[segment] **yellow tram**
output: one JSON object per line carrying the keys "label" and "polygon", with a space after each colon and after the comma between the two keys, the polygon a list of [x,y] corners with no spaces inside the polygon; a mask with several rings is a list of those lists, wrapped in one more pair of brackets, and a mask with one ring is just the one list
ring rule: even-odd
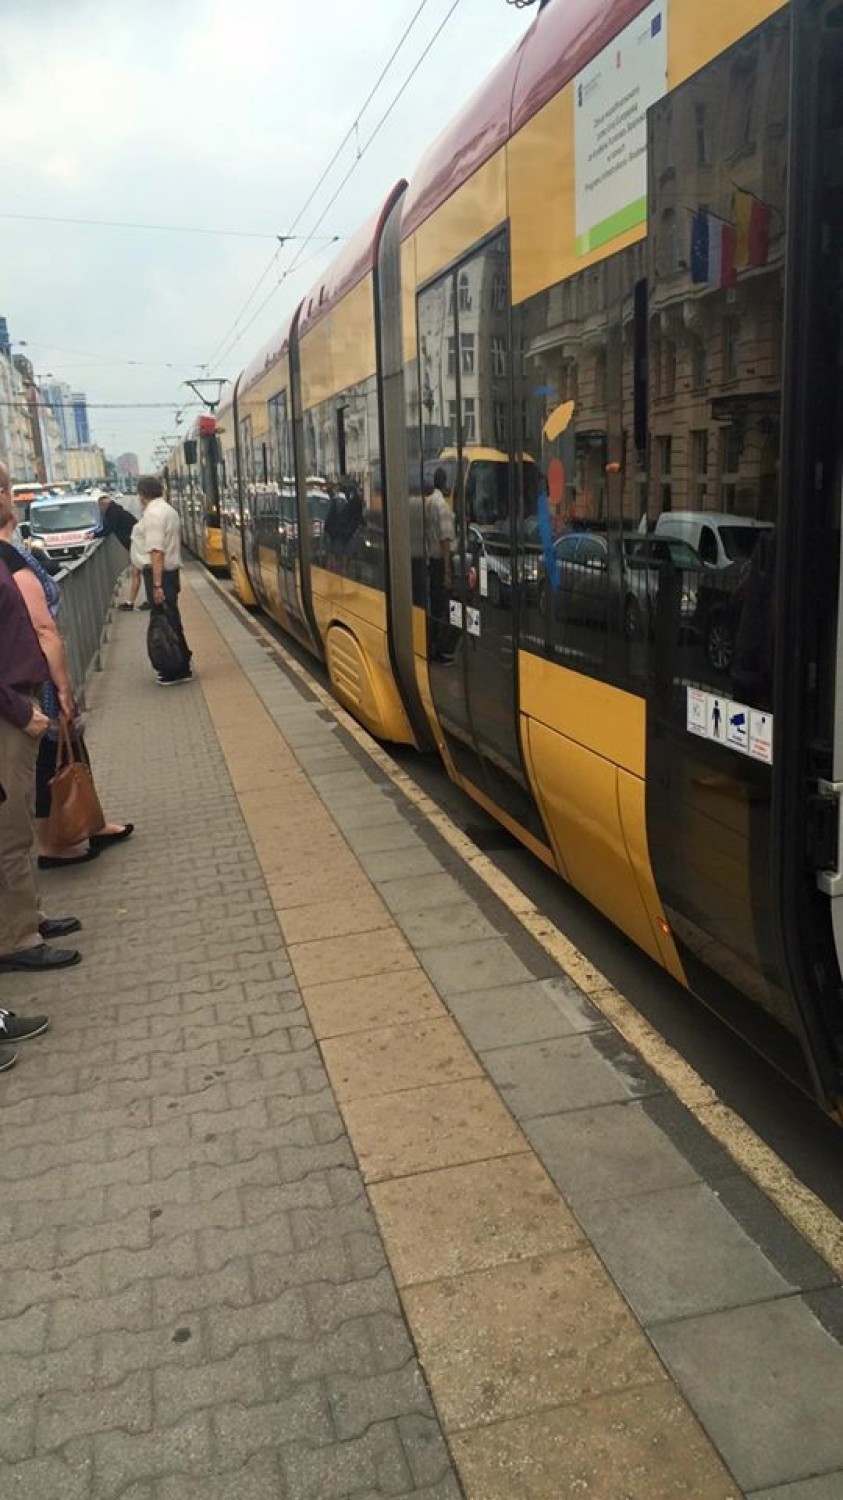
{"label": "yellow tram", "polygon": [[217,455],[216,422],[213,416],[201,416],[184,441],[171,452],[164,475],[169,501],[179,513],[183,541],[186,547],[214,573],[226,574],[228,570],[224,549],[220,517],[219,468]]}
{"label": "yellow tram", "polygon": [[[837,89],[843,44],[838,3],[670,0],[550,0],[521,42],[430,149],[410,183],[401,182],[237,382],[217,416],[217,472],[224,553],[239,598],[266,611],[325,662],[335,694],[378,737],[439,750],[451,776],[665,969],[803,1079],[831,1110],[843,1097],[843,924],[838,819],[843,773],[843,728],[838,728],[840,495],[843,118]],[[429,518],[435,479],[452,509],[454,534],[447,589],[434,590]],[[188,546],[199,547],[189,505],[182,512]]]}

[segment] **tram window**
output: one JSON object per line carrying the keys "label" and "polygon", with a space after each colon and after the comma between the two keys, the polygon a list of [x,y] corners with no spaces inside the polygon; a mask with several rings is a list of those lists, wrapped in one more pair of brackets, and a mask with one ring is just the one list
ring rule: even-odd
{"label": "tram window", "polygon": [[384,589],[384,552],[383,507],[376,378],[372,376],[305,413],[305,457],[309,475],[318,475],[320,483],[308,488],[308,506],[314,543],[314,556],[324,568],[378,589]]}
{"label": "tram window", "polygon": [[268,476],[281,484],[285,478],[290,478],[294,471],[292,452],[292,425],[289,418],[287,392],[283,391],[269,400],[267,409],[269,436]]}
{"label": "tram window", "polygon": [[[669,178],[651,171],[648,222],[660,225],[668,212],[682,229],[679,267],[668,277],[653,244],[647,261],[651,337],[670,339],[676,365],[674,386],[650,392],[650,424],[672,434],[675,462],[670,476],[672,517],[662,516],[659,474],[650,473],[648,526],[683,538],[698,551],[703,567],[694,585],[695,609],[690,619],[677,600],[658,619],[660,669],[666,698],[684,726],[684,694],[672,688],[695,683],[748,706],[771,707],[774,632],[771,558],[777,517],[781,428],[781,351],[787,202],[789,22],[780,12],[653,107],[650,115],[651,163],[672,152],[677,168]],[[700,150],[699,121],[705,121],[705,151]]]}

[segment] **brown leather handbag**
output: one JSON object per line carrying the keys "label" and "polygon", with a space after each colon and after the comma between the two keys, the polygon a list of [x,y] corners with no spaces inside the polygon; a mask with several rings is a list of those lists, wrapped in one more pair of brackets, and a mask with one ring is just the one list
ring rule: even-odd
{"label": "brown leather handbag", "polygon": [[71,735],[65,719],[59,719],[57,766],[50,783],[51,806],[48,821],[48,837],[51,844],[62,849],[81,843],[104,826],[105,819],[94,784],[91,770],[81,742]]}

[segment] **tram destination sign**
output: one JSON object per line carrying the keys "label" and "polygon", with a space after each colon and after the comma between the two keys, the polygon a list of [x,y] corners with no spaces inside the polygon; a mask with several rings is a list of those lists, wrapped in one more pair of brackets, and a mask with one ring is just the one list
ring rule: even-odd
{"label": "tram destination sign", "polygon": [[576,254],[582,256],[646,222],[647,200],[647,109],[667,92],[668,70],[668,0],[655,0],[573,79],[574,98]]}

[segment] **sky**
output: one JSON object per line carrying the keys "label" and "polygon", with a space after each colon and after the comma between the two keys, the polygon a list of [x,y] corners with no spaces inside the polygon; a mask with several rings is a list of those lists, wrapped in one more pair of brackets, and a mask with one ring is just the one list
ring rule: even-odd
{"label": "sky", "polygon": [[[235,379],[342,247],[319,240],[302,246],[330,198],[454,2],[427,0],[352,138],[297,228],[302,238],[281,248],[274,237],[288,232],[419,7],[415,0],[193,0],[3,0],[3,47],[0,66],[0,311],[39,378],[63,380],[88,395],[92,436],[112,456],[131,449],[148,469],[160,440],[177,432],[175,413],[193,398],[184,381],[203,373]],[[535,9],[520,10],[502,0],[462,0],[317,232],[347,237],[372,213],[398,178],[410,175],[426,148],[535,18]],[[176,226],[179,232],[50,222],[49,218]],[[264,273],[268,273],[245,313],[244,307]]]}

